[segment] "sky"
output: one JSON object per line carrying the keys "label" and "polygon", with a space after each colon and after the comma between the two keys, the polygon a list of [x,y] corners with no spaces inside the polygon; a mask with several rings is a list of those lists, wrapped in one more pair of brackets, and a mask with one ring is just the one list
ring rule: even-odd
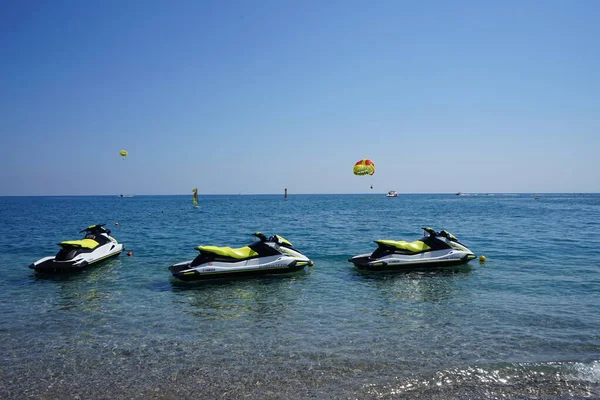
{"label": "sky", "polygon": [[[232,194],[313,193],[441,193],[474,192],[485,193],[600,192],[600,66],[600,2],[593,0],[424,1],[382,0],[282,0],[172,1],[140,0],[64,1],[7,0],[0,3],[0,195],[37,195],[190,194],[195,186],[201,194]],[[374,176],[353,176],[352,165],[365,157],[376,162]],[[130,153],[126,160],[118,155],[123,148]]]}

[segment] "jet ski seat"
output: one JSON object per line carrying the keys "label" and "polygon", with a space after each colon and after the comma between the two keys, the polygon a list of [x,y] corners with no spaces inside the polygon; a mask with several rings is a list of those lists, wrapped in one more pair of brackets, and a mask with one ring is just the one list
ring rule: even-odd
{"label": "jet ski seat", "polygon": [[390,247],[415,253],[423,252],[431,249],[432,248],[422,241],[419,240],[411,242],[402,241],[386,240],[377,240],[375,241],[379,246],[386,247]]}
{"label": "jet ski seat", "polygon": [[58,244],[64,248],[69,248],[67,247],[74,248],[88,249],[90,250],[95,248],[99,246],[99,244],[96,240],[90,239],[81,239],[83,240],[63,241]]}
{"label": "jet ski seat", "polygon": [[230,257],[236,259],[245,259],[253,257],[258,255],[258,253],[249,247],[247,246],[239,248],[224,247],[210,246],[198,246],[197,248],[200,252],[214,254],[220,256]]}

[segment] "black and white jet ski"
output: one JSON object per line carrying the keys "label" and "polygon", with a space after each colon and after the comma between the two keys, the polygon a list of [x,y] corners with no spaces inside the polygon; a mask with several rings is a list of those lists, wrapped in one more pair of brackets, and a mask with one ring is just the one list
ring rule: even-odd
{"label": "black and white jet ski", "polygon": [[169,269],[174,277],[186,281],[208,279],[236,277],[254,275],[289,273],[301,270],[306,266],[312,266],[313,262],[299,251],[287,240],[281,236],[275,235],[268,238],[262,233],[258,232],[253,234],[259,239],[245,247],[237,248],[210,246],[197,246],[200,253],[194,260],[174,264]]}
{"label": "black and white jet ski", "polygon": [[72,272],[82,270],[93,264],[119,255],[124,249],[124,245],[117,242],[114,238],[110,236],[111,231],[104,228],[105,224],[99,224],[90,226],[79,233],[87,233],[82,240],[65,241],[58,243],[61,248],[55,256],[51,256],[45,257],[33,263],[28,267],[40,272],[46,272],[50,273],[59,272]]}
{"label": "black and white jet ski", "polygon": [[434,268],[463,265],[476,258],[475,254],[461,243],[454,235],[444,230],[437,232],[431,228],[422,228],[425,232],[424,237],[419,240],[411,242],[390,240],[374,240],[378,247],[373,253],[358,255],[349,259],[357,268],[363,270],[380,271],[429,268]]}

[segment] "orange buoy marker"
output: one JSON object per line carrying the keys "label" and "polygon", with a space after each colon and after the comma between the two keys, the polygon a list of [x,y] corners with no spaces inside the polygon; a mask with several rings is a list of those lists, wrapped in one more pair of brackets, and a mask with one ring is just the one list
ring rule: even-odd
{"label": "orange buoy marker", "polygon": [[127,254],[127,256],[132,256],[133,254],[133,252],[129,251]]}
{"label": "orange buoy marker", "polygon": [[479,262],[483,264],[484,262],[485,264],[486,259],[487,258],[483,255],[482,254],[479,258]]}

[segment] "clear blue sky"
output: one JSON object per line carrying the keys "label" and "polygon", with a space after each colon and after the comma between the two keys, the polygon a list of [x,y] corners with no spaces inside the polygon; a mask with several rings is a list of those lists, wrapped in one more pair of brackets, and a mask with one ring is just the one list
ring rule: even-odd
{"label": "clear blue sky", "polygon": [[[600,192],[600,1],[323,1],[319,0],[221,1],[14,1],[0,3],[0,195],[135,194],[189,194],[194,186],[201,194],[282,193],[285,186],[292,193],[366,193],[396,190],[402,193],[508,192]],[[373,177],[354,177],[351,166],[363,157],[373,159],[378,169]],[[129,158],[121,161],[118,151],[128,149]]]}

